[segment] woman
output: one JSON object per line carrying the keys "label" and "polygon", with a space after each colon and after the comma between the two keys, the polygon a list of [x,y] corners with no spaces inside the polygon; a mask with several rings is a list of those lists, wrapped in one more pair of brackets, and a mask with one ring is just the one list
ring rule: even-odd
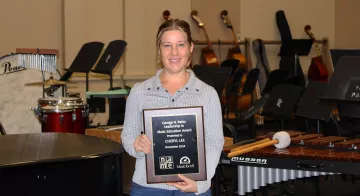
{"label": "woman", "polygon": [[[197,79],[189,67],[194,46],[191,36],[190,27],[187,22],[180,20],[170,20],[162,24],[159,28],[156,41],[158,52],[158,59],[162,66],[155,76],[141,83],[135,84],[127,100],[125,118],[122,136],[122,142],[125,149],[128,154],[136,158],[136,166],[131,189],[131,195],[196,195],[211,195],[210,184],[220,157],[224,142],[222,126],[222,116],[219,98],[215,90],[210,86]],[[141,133],[143,129],[142,109],[159,108],[187,107],[190,106],[203,106],[204,116],[204,130],[206,155],[207,181],[195,181],[179,173],[179,177],[183,182],[147,184],[146,175],[145,155],[151,152],[151,142],[147,136]]]}

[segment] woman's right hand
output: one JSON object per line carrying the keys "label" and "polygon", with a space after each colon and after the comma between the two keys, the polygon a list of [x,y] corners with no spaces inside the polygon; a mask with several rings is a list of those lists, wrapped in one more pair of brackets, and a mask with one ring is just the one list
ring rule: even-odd
{"label": "woman's right hand", "polygon": [[142,134],[140,135],[135,139],[134,143],[134,147],[137,152],[144,152],[145,154],[149,154],[150,152],[151,147],[151,143],[149,139],[145,134]]}

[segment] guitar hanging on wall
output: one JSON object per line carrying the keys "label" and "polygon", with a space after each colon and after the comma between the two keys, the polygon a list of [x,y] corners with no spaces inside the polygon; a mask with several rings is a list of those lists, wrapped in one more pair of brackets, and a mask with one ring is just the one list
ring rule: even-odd
{"label": "guitar hanging on wall", "polygon": [[311,31],[311,27],[310,25],[306,25],[304,29],[306,33],[310,38],[314,40],[314,43],[313,41],[317,54],[317,56],[312,58],[311,60],[311,64],[308,71],[308,77],[310,81],[314,81],[327,82],[328,80],[328,71],[325,64],[323,60],[317,43],[315,37]]}
{"label": "guitar hanging on wall", "polygon": [[194,10],[191,12],[191,16],[193,20],[197,22],[199,29],[200,27],[203,31],[207,42],[207,46],[201,49],[201,53],[200,64],[203,65],[215,66],[219,66],[219,62],[217,58],[216,54],[214,51],[211,43],[205,28],[204,24],[200,19],[198,16],[198,11]]}
{"label": "guitar hanging on wall", "polygon": [[240,61],[239,66],[241,68],[243,68],[247,70],[246,59],[244,55],[242,53],[240,47],[240,45],[235,32],[232,24],[228,16],[228,11],[224,10],[220,13],[220,16],[227,28],[228,28],[232,31],[232,35],[234,40],[235,46],[231,48],[228,50],[227,59],[236,59]]}

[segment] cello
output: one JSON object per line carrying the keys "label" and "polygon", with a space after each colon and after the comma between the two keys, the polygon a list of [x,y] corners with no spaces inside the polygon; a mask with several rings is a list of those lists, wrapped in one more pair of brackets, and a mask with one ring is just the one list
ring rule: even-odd
{"label": "cello", "polygon": [[235,46],[233,47],[228,50],[227,59],[236,59],[240,61],[239,66],[239,68],[243,68],[247,70],[247,64],[245,56],[242,53],[240,47],[240,45],[235,32],[232,24],[228,16],[228,11],[224,10],[220,13],[220,16],[227,28],[228,28],[231,30],[234,41]]}
{"label": "cello", "polygon": [[219,62],[217,58],[216,54],[213,49],[212,45],[209,38],[203,22],[202,22],[198,16],[198,12],[197,10],[193,10],[191,13],[191,16],[194,21],[197,22],[198,27],[202,29],[205,36],[207,42],[207,46],[201,49],[201,55],[200,64],[204,65],[215,66],[219,66]]}
{"label": "cello", "polygon": [[317,56],[312,58],[311,60],[311,64],[308,71],[308,77],[310,81],[314,81],[327,82],[328,80],[328,71],[325,64],[323,60],[317,43],[315,37],[311,31],[311,27],[310,25],[306,25],[304,28],[305,31],[310,38],[314,40],[314,46],[316,50],[317,54]]}
{"label": "cello", "polygon": [[[224,10],[220,12],[220,17],[223,21],[226,27],[230,29],[231,30],[235,46],[231,48],[228,50],[227,59],[235,59],[239,60],[238,69],[243,69],[245,70],[244,74],[241,79],[241,83],[238,89],[237,88],[237,93],[232,92],[228,97],[227,100],[223,98],[222,101],[225,103],[229,102],[228,104],[229,106],[228,111],[231,107],[231,111],[236,111],[240,110],[247,109],[250,107],[251,103],[251,96],[247,95],[242,95],[241,96],[244,85],[245,84],[247,79],[246,75],[248,71],[247,62],[245,55],[243,55],[240,48],[240,44],[238,40],[233,26],[228,16],[228,10]],[[233,78],[232,78],[227,82],[231,85]]]}

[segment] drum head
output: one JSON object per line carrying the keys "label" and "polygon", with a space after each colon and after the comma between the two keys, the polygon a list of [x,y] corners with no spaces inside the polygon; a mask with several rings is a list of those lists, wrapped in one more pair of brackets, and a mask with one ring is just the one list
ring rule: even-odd
{"label": "drum head", "polygon": [[76,97],[61,97],[57,98],[51,97],[53,98],[42,98],[38,100],[38,104],[41,106],[49,105],[54,106],[59,105],[76,104],[82,104],[83,102],[84,101],[80,98]]}
{"label": "drum head", "polygon": [[38,104],[42,106],[47,105],[55,106],[56,105],[60,102],[60,98],[42,98],[38,100]]}
{"label": "drum head", "polygon": [[65,112],[72,112],[75,110],[71,107],[65,106],[44,106],[39,108],[40,112],[54,112],[58,113]]}
{"label": "drum head", "polygon": [[81,98],[77,97],[61,97],[60,99],[60,103],[63,104],[67,105],[70,104],[82,104],[83,102]]}
{"label": "drum head", "polygon": [[63,105],[67,107],[78,108],[82,108],[83,109],[88,108],[88,105],[87,104],[79,103],[67,103]]}

